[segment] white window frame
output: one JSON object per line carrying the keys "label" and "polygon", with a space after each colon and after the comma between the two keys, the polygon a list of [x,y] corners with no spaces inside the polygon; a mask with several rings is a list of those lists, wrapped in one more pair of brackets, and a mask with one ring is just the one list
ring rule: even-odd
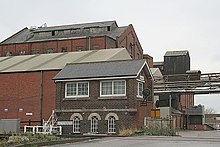
{"label": "white window frame", "polygon": [[108,133],[116,133],[116,118],[114,116],[110,116],[108,119]]}
{"label": "white window frame", "polygon": [[80,118],[77,116],[75,116],[73,120],[73,133],[80,133]]}
{"label": "white window frame", "polygon": [[97,134],[98,132],[98,128],[99,122],[97,121],[99,121],[97,116],[92,116],[91,121],[91,130],[90,130],[92,134]]}
{"label": "white window frame", "polygon": [[[66,83],[65,84],[65,98],[70,98],[83,97],[89,97],[89,82],[68,82]],[[81,83],[87,83],[88,85],[88,94],[86,95],[79,95],[78,92],[78,85]],[[70,84],[76,84],[76,95],[74,95],[68,96],[67,93],[67,85]]]}
{"label": "white window frame", "polygon": [[[126,85],[126,80],[108,80],[104,81],[100,81],[100,96],[104,97],[113,96],[126,96]],[[119,81],[123,81],[125,84],[125,92],[124,90],[125,93],[123,94],[114,94],[114,82],[118,82]],[[112,94],[107,95],[103,95],[102,92],[102,83],[104,83],[105,82],[111,82],[112,84]]]}
{"label": "white window frame", "polygon": [[[143,94],[144,84],[143,82],[138,82],[137,91],[137,97],[143,98]],[[142,84],[142,95],[140,95],[140,84]]]}

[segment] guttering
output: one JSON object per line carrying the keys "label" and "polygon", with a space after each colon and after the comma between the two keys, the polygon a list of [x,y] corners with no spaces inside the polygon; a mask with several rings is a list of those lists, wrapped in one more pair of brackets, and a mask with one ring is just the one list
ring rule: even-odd
{"label": "guttering", "polygon": [[111,77],[97,78],[92,78],[78,79],[62,79],[58,80],[60,79],[56,80],[54,81],[56,82],[65,82],[80,81],[87,81],[100,80],[104,80],[119,79],[130,79],[138,77],[136,76],[127,76],[123,77]]}

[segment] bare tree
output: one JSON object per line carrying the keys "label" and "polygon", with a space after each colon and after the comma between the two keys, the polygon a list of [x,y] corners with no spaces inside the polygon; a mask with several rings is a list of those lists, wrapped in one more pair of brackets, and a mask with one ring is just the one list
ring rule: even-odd
{"label": "bare tree", "polygon": [[208,107],[205,109],[205,114],[216,114],[217,112],[214,108]]}

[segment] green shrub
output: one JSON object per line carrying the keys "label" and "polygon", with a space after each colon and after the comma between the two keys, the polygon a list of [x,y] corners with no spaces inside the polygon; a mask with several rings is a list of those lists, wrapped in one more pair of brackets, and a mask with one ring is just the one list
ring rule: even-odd
{"label": "green shrub", "polygon": [[7,140],[5,139],[1,140],[0,141],[0,145],[1,147],[6,146],[7,142]]}
{"label": "green shrub", "polygon": [[0,147],[2,146],[6,146],[11,145],[9,146],[20,144],[24,144],[24,145],[28,143],[44,142],[50,141],[57,140],[60,138],[52,135],[36,134],[26,133],[28,134],[12,134],[10,141],[9,141],[6,139],[0,141]]}
{"label": "green shrub", "polygon": [[162,128],[158,126],[149,126],[151,127],[146,127],[141,129],[141,130],[135,133],[138,135],[148,135],[163,136],[175,136],[176,134],[175,130],[165,127],[162,127]]}
{"label": "green shrub", "polygon": [[136,131],[137,133],[137,129],[135,128],[132,128],[128,129],[123,129],[119,130],[119,136],[131,136],[135,134]]}

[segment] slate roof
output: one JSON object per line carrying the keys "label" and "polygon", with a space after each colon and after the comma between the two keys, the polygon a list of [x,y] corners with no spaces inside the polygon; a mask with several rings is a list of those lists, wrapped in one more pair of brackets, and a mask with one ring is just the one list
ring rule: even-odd
{"label": "slate roof", "polygon": [[[84,38],[90,36],[92,37],[97,36],[103,36],[105,35],[114,39],[116,39],[116,37],[121,35],[127,28],[129,26],[126,26],[118,27],[116,21],[105,21],[101,22],[85,23],[80,24],[64,25],[48,27],[39,27],[35,29],[28,29],[27,27],[21,30],[3,41],[0,44],[6,44],[23,43],[34,42],[43,41],[62,40],[67,39],[71,39]],[[75,29],[81,29],[95,27],[108,27],[106,26],[111,26],[111,31],[107,31],[95,33],[89,33],[82,31],[80,31],[80,33],[60,35],[50,36],[46,36],[40,37],[35,34],[41,32],[46,32],[62,30]]]}
{"label": "slate roof", "polygon": [[188,54],[188,51],[186,50],[182,50],[180,51],[167,51],[164,56],[184,56]]}
{"label": "slate roof", "polygon": [[34,32],[43,32],[47,31],[60,30],[66,30],[76,28],[84,28],[97,27],[101,27],[110,26],[115,23],[117,27],[116,21],[102,21],[104,22],[100,22],[84,23],[79,24],[63,25],[58,26],[44,27],[39,28]]}
{"label": "slate roof", "polygon": [[131,60],[131,58],[129,54],[125,48],[117,48],[119,49],[98,50],[85,51],[77,52],[55,53],[49,54],[27,55],[20,56],[16,56],[0,57],[0,73],[23,72],[30,71],[53,70],[61,70],[68,63],[78,63],[95,62],[104,61],[125,60]]}
{"label": "slate roof", "polygon": [[[137,76],[146,63],[146,60],[142,59],[140,60],[131,60],[117,61],[97,62],[92,63],[72,64],[67,64],[54,78],[54,80],[58,80],[77,79],[98,78],[116,77],[129,76]],[[149,69],[148,67],[148,72],[150,72]]]}

